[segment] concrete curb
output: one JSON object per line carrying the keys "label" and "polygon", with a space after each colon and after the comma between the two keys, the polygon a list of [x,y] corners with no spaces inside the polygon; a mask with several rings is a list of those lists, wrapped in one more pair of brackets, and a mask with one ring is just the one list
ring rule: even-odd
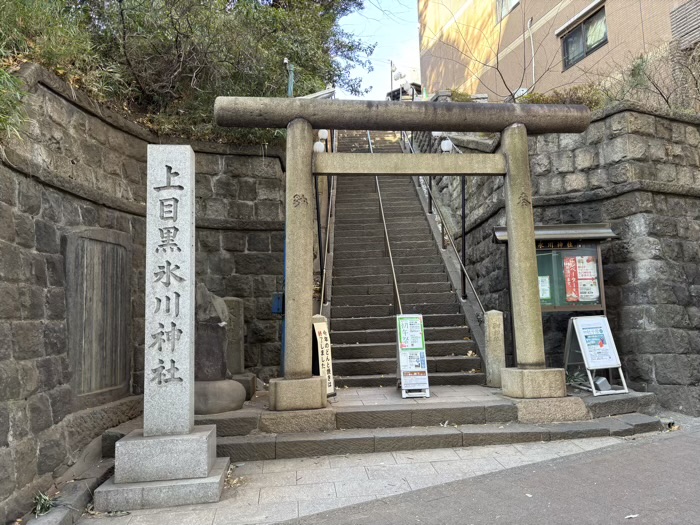
{"label": "concrete curb", "polygon": [[79,477],[59,487],[59,496],[55,502],[56,506],[46,514],[38,517],[29,519],[29,523],[36,525],[72,525],[78,521],[88,503],[92,501],[94,490],[110,477],[113,471],[114,459],[104,458],[87,470]]}

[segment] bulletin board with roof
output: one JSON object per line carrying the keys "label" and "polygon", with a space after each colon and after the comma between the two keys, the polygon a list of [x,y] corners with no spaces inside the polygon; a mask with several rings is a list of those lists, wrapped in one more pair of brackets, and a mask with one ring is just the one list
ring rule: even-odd
{"label": "bulletin board with roof", "polygon": [[[581,341],[590,340],[593,328],[587,326],[590,322],[597,323],[595,329],[599,331],[605,327],[605,340],[604,348],[617,355],[607,321],[603,270],[600,243],[617,237],[612,231],[609,223],[591,224],[535,226],[535,235],[540,306],[543,313],[579,312],[589,313],[592,317],[576,317],[569,319],[564,356],[568,383],[593,391],[594,395],[620,392],[606,381],[611,378],[610,370],[618,370],[622,383],[621,391],[628,392],[618,359],[614,366],[599,366],[589,348],[575,338],[588,329],[589,335]],[[494,233],[497,242],[507,243],[506,227],[496,227]]]}
{"label": "bulletin board with roof", "polygon": [[[617,237],[612,231],[609,223],[591,224],[535,226],[536,253],[538,266],[538,279],[540,303],[542,312],[601,312],[606,313],[602,259],[600,245],[601,241]],[[497,242],[507,242],[506,227],[496,227],[494,232]]]}

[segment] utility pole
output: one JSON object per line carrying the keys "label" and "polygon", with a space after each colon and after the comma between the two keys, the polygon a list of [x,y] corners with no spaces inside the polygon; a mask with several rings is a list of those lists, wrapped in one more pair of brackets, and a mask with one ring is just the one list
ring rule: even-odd
{"label": "utility pole", "polygon": [[390,100],[394,99],[393,98],[393,75],[396,69],[394,65],[393,60],[390,60]]}
{"label": "utility pole", "polygon": [[294,65],[286,57],[284,60],[288,74],[288,78],[287,95],[290,99],[294,97],[293,91],[294,89]]}

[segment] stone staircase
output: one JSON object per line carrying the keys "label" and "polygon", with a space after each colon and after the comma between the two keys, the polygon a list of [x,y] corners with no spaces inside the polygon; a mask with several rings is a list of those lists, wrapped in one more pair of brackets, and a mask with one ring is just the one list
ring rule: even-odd
{"label": "stone staircase", "polygon": [[[647,415],[656,411],[656,400],[653,393],[633,393],[616,396],[586,396],[573,400],[583,420],[558,423],[534,423],[524,419],[533,412],[526,406],[541,403],[541,416],[551,416],[554,408],[562,417],[562,400],[533,400],[515,401],[497,397],[484,401],[460,401],[448,402],[450,398],[422,400],[404,400],[399,404],[391,400],[381,405],[331,407],[318,410],[287,412],[272,412],[254,402],[237,411],[207,416],[195,416],[195,425],[217,425],[217,457],[230,457],[232,464],[241,461],[439,448],[463,447],[611,436],[627,436],[664,430],[664,426],[657,416]],[[142,427],[142,417],[104,431],[102,438],[102,457],[114,457],[115,443],[130,432]],[[469,386],[465,387],[435,387],[437,396],[448,394],[444,389],[463,389],[486,388]],[[359,399],[371,399],[380,389],[362,389]]]}
{"label": "stone staircase", "polygon": [[[338,177],[336,196],[334,257],[331,309],[331,341],[333,345],[333,363],[337,386],[396,386],[396,336],[390,260],[385,251],[384,235],[374,177],[360,176]],[[431,385],[468,384],[483,384],[485,380],[480,358],[455,292],[451,287],[443,260],[433,237],[412,180],[407,177],[380,177],[380,186],[403,312],[423,314],[427,347],[428,368]],[[339,132],[338,152],[369,152],[367,133],[357,132]],[[401,151],[397,136],[392,132],[372,132],[372,138],[375,154]]]}

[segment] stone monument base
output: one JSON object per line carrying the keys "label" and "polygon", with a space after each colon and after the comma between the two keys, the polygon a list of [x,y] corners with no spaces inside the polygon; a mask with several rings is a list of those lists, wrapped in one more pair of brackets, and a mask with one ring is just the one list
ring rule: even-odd
{"label": "stone monument base", "polygon": [[134,430],[115,444],[115,483],[120,484],[147,481],[169,480],[207,477],[216,459],[216,425],[194,426],[192,433],[181,435],[166,435],[145,437],[141,429]]}
{"label": "stone monument base", "polygon": [[134,430],[115,444],[115,475],[96,490],[94,495],[95,507],[98,511],[103,512],[215,502],[219,500],[229,465],[229,458],[216,458],[216,425],[195,426],[189,434],[144,436],[141,429]]}
{"label": "stone monument base", "polygon": [[567,393],[566,388],[565,372],[563,368],[532,369],[512,368],[502,368],[501,373],[502,389],[503,395],[515,398],[527,399],[542,398],[551,398],[566,397]]}
{"label": "stone monument base", "polygon": [[325,378],[318,376],[314,376],[306,379],[285,379],[279,378],[271,379],[269,385],[269,409],[275,411],[304,410],[325,408],[327,404],[327,391]]}
{"label": "stone monument base", "polygon": [[104,512],[178,506],[202,503],[213,503],[219,501],[230,462],[230,458],[217,458],[207,477],[164,481],[156,481],[116,484],[112,477],[94,491],[94,506],[97,511]]}

